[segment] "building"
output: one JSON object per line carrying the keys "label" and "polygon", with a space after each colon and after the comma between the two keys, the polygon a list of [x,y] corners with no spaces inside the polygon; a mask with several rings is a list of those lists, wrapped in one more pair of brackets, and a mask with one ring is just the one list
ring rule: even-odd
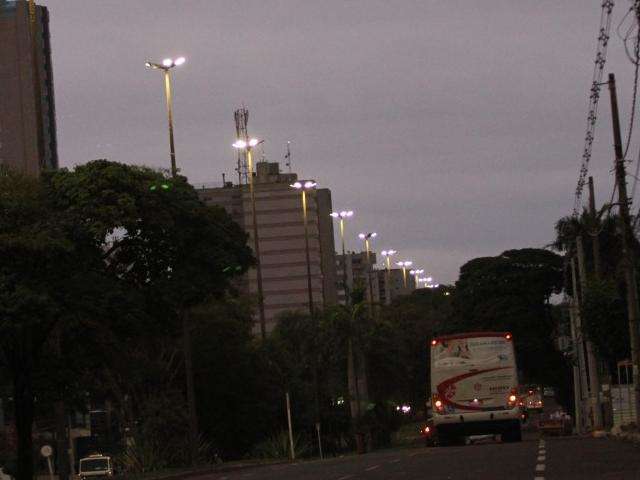
{"label": "building", "polygon": [[[266,323],[268,332],[274,327],[277,315],[286,311],[308,311],[307,265],[305,251],[305,240],[300,191],[291,188],[291,184],[298,180],[296,173],[280,173],[279,163],[257,162],[254,177],[254,186],[256,202],[256,210]],[[308,222],[312,293],[315,308],[337,303],[336,278],[333,223],[330,214],[332,210],[330,189],[318,188],[308,194]],[[239,186],[227,183],[217,188],[203,187],[198,189],[200,197],[206,204],[222,206],[250,235],[249,245],[254,247],[252,212],[249,188],[245,185]],[[256,269],[251,269],[244,286],[251,294],[258,294]]]}
{"label": "building", "polygon": [[0,0],[0,164],[24,173],[36,175],[43,168],[58,168],[53,80],[49,26],[49,15],[46,7],[36,5],[35,46],[32,38],[28,2],[24,0],[9,1]]}
{"label": "building", "polygon": [[[371,252],[369,257],[370,265],[367,261],[367,256],[366,252],[346,252],[345,255],[336,255],[336,262],[338,293],[338,300],[340,304],[345,304],[345,294],[344,284],[345,278],[344,276],[346,268],[346,284],[349,292],[353,292],[354,286],[362,288],[367,292],[365,298],[369,300],[369,290],[373,289],[373,300],[375,304],[380,301],[378,278],[375,270],[376,256],[375,252]],[[369,282],[369,272],[373,272],[371,276],[371,282]]]}
{"label": "building", "polygon": [[[416,289],[415,276],[406,271],[406,287],[402,268],[393,268],[388,271],[385,269],[381,269],[376,271],[378,279],[379,293],[378,293],[381,303],[385,304],[389,304],[395,299],[400,296],[409,294]],[[389,281],[387,285],[387,277]]]}

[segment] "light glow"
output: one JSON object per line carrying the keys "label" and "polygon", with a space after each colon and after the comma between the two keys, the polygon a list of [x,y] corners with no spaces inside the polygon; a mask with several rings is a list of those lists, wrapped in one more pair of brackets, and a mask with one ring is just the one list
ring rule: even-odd
{"label": "light glow", "polygon": [[243,149],[247,147],[247,142],[243,140],[239,139],[234,143],[233,142],[233,147],[239,149]]}
{"label": "light glow", "polygon": [[174,64],[178,66],[184,64],[186,60],[185,57],[181,57],[183,56],[179,57],[174,61]]}
{"label": "light glow", "polygon": [[304,185],[305,189],[309,189],[314,187],[318,184],[316,182],[308,181],[306,181]]}
{"label": "light glow", "polygon": [[299,182],[294,182],[296,183],[289,185],[293,188],[300,189],[304,186]]}
{"label": "light glow", "polygon": [[257,145],[259,142],[259,140],[255,138],[251,138],[248,143],[249,145],[249,146],[253,147]]}
{"label": "light glow", "polygon": [[162,63],[165,67],[169,67],[173,66],[174,63],[172,59],[170,58],[166,58],[164,59],[163,59]]}
{"label": "light glow", "polygon": [[366,237],[367,236],[363,233],[359,233],[358,236],[361,239],[365,239]]}

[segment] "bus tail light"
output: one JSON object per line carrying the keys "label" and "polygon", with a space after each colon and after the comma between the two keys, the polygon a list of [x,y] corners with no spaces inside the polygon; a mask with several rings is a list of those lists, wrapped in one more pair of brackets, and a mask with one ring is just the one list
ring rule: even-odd
{"label": "bus tail light", "polygon": [[433,394],[432,397],[432,405],[435,410],[439,413],[442,413],[444,410],[444,405],[439,395],[437,394]]}
{"label": "bus tail light", "polygon": [[512,407],[515,406],[518,399],[517,392],[516,388],[512,389],[508,397],[508,405]]}

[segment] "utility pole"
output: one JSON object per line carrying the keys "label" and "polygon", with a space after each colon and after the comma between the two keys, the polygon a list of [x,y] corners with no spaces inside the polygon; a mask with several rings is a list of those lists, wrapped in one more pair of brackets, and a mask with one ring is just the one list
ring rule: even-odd
{"label": "utility pole", "polygon": [[582,406],[582,393],[579,359],[579,345],[577,340],[576,317],[576,310],[575,299],[572,298],[569,306],[570,324],[571,336],[575,354],[572,360],[573,385],[574,397],[574,413],[576,429],[576,433],[579,434],[583,433]]}
{"label": "utility pole", "polygon": [[633,254],[629,244],[632,234],[630,222],[629,207],[626,184],[626,175],[622,145],[614,74],[609,74],[609,88],[610,92],[615,154],[615,174],[618,191],[619,219],[622,236],[622,250],[623,264],[627,296],[627,302],[631,357],[633,372],[635,419],[636,425],[640,425],[640,373],[639,366],[640,342],[638,296]]}
{"label": "utility pole", "polygon": [[[578,370],[580,381],[580,409],[583,409],[583,399],[588,397],[588,381],[586,369],[586,362],[581,320],[578,297],[578,270],[575,257],[571,259],[571,266],[573,295],[572,306],[574,326],[573,333],[574,334],[573,341],[576,354],[576,360],[578,364]],[[583,429],[584,425],[584,420],[580,428]]]}
{"label": "utility pole", "polygon": [[[592,425],[593,429],[602,429],[602,412],[599,399],[600,391],[600,386],[598,365],[591,340],[588,337],[583,335],[586,351],[589,385],[589,393]],[[587,276],[584,255],[583,240],[581,235],[577,235],[576,241],[580,282],[580,308],[584,309],[585,293],[587,289]]]}

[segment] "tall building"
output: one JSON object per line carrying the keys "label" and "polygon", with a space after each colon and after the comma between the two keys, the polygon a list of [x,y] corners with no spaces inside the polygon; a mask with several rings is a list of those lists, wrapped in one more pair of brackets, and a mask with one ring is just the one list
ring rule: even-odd
{"label": "tall building", "polygon": [[[280,173],[279,163],[257,162],[254,180],[258,234],[266,322],[268,332],[274,328],[277,314],[286,311],[308,311],[308,292],[305,241],[300,191],[293,189],[290,185],[299,179],[295,173]],[[336,277],[333,224],[330,215],[332,210],[330,189],[320,188],[310,192],[308,196],[308,226],[312,292],[315,308],[337,303]],[[248,186],[227,183],[219,188],[198,188],[199,196],[206,204],[222,206],[249,235],[249,244],[253,249],[254,243],[251,200]],[[249,273],[244,286],[250,293],[257,294],[257,273],[253,268]]]}
{"label": "tall building", "polygon": [[24,0],[9,1],[0,0],[0,164],[24,173],[36,175],[42,168],[58,168],[53,80],[49,26],[49,14],[46,7],[36,5],[35,40],[32,36],[28,2]]}

